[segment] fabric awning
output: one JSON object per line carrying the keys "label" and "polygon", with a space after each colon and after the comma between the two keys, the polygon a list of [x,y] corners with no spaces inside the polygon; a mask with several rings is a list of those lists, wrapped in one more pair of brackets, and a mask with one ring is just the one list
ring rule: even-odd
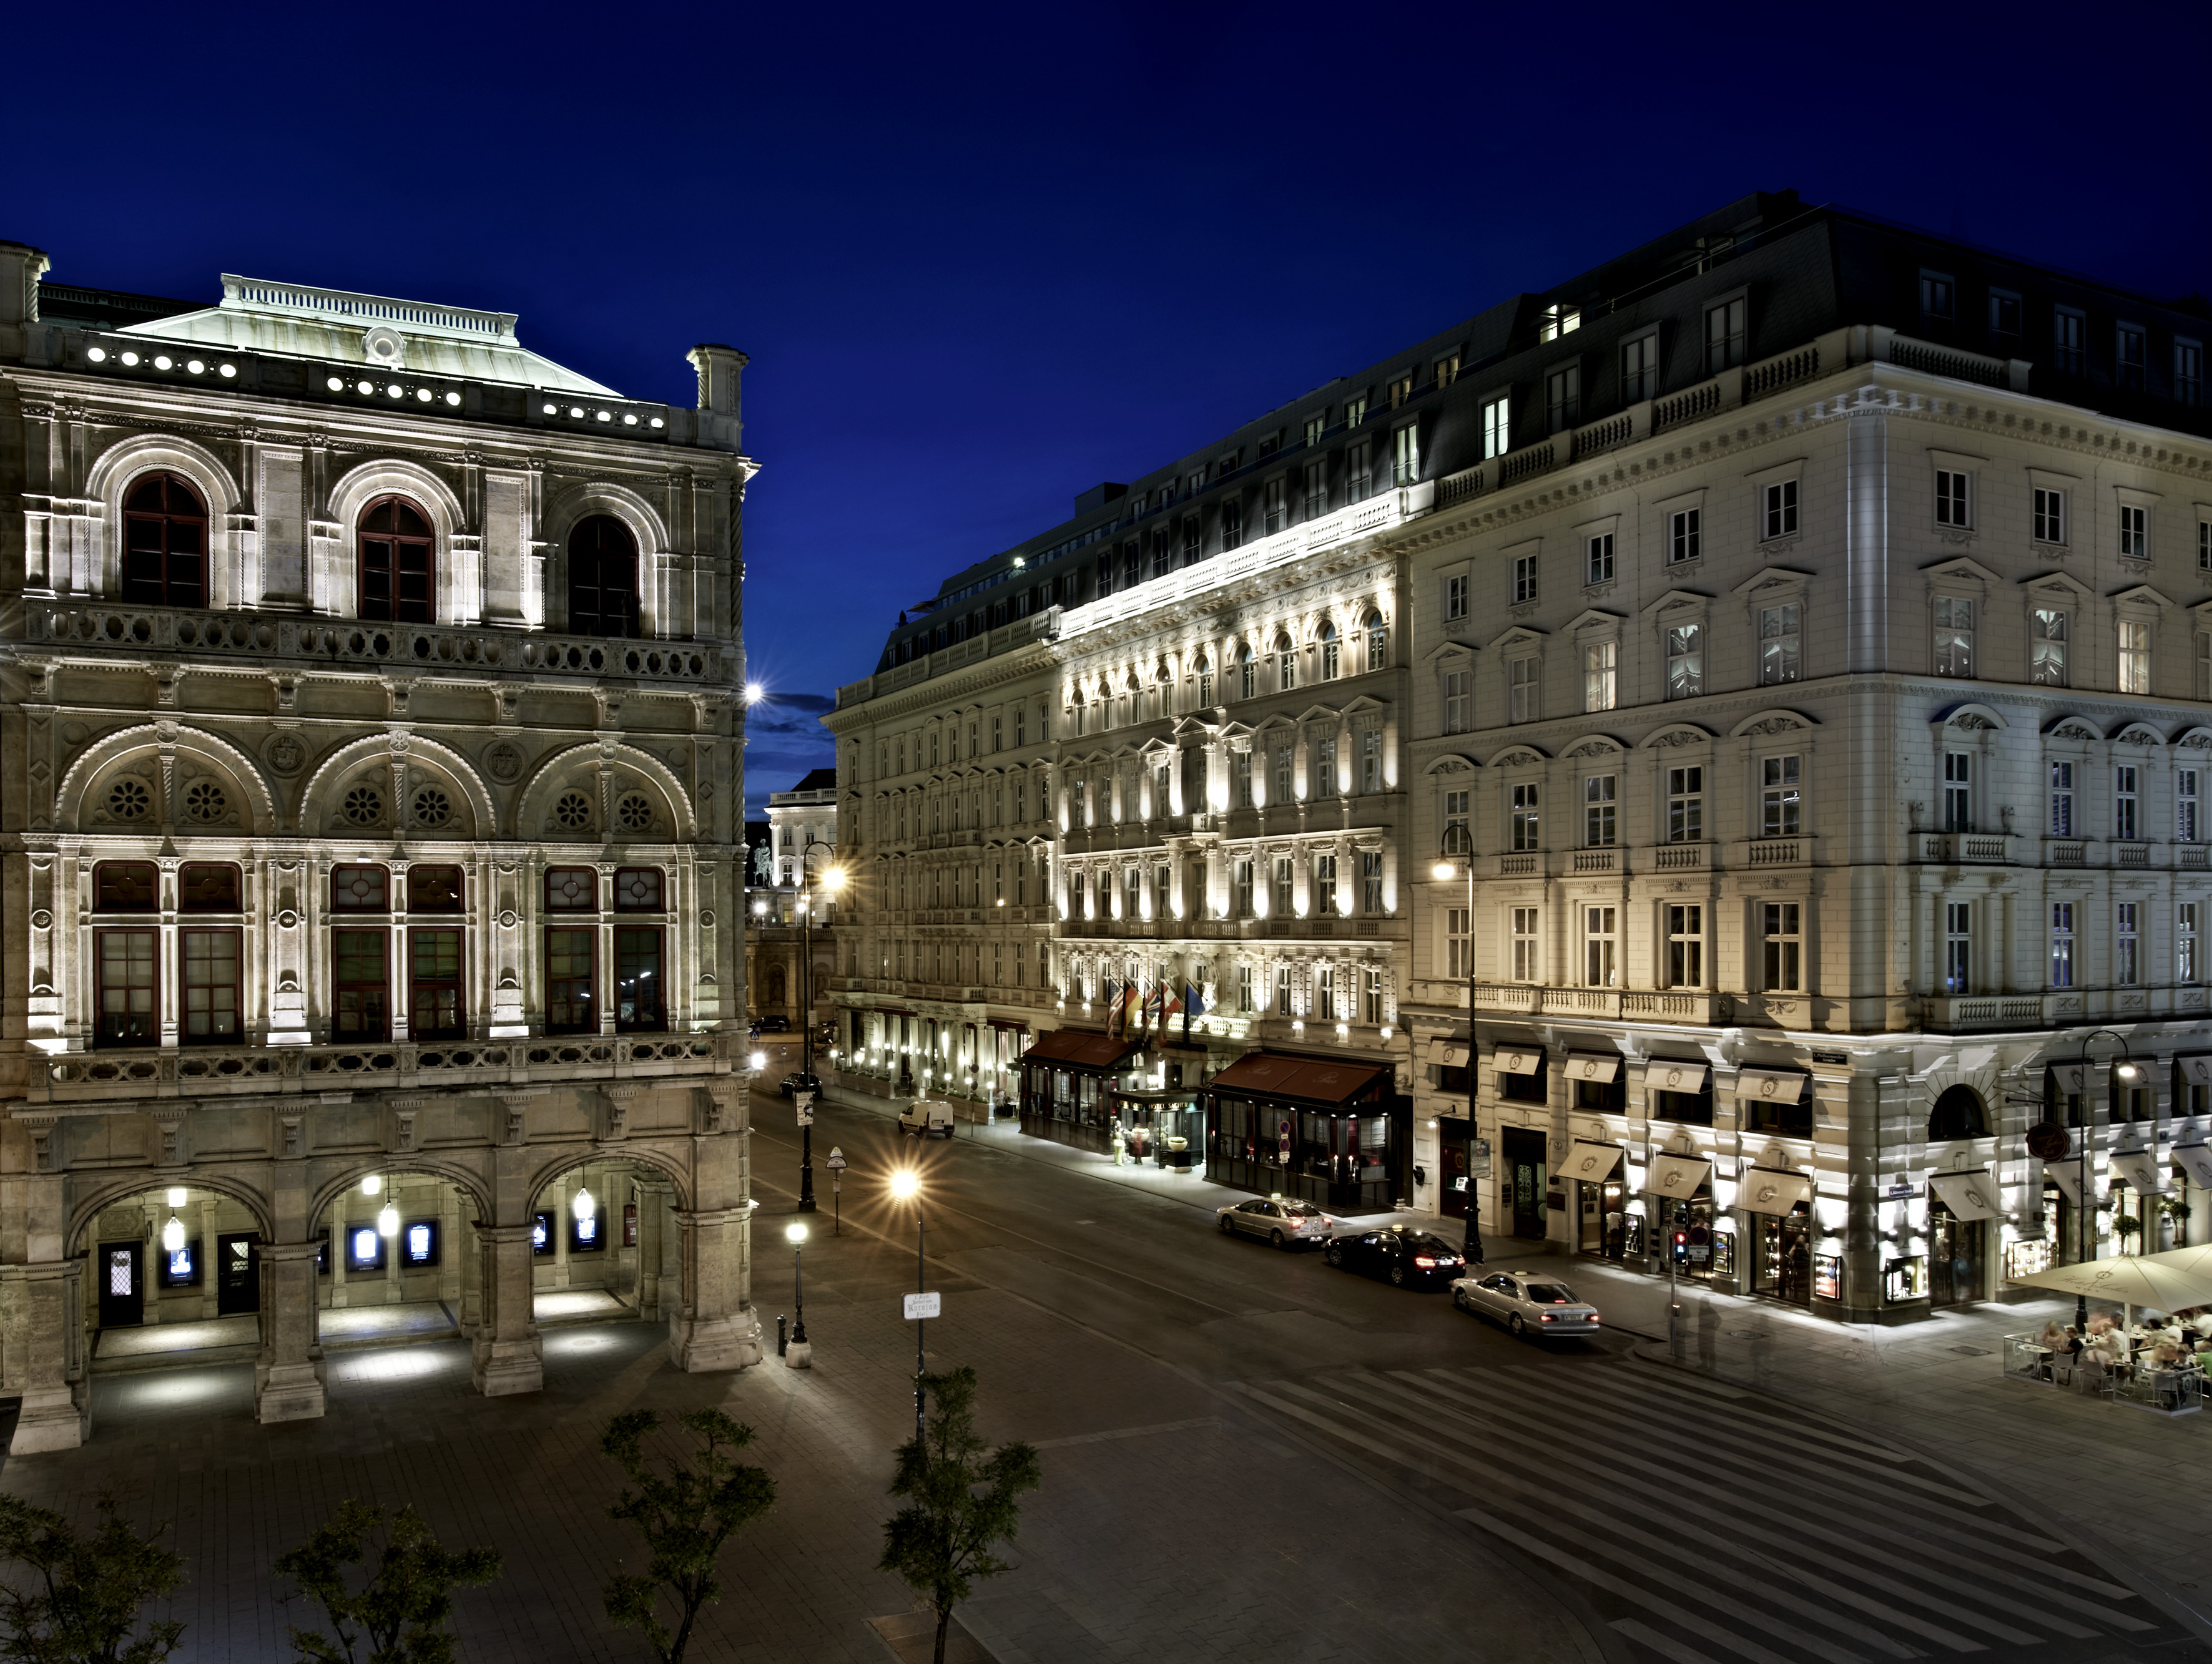
{"label": "fabric awning", "polygon": [[1521,1074],[1534,1072],[1542,1067],[1545,1050],[1539,1047],[1500,1044],[1493,1048],[1492,1060],[1497,1071],[1503,1073]]}
{"label": "fabric awning", "polygon": [[1569,1052],[1564,1069],[1565,1077],[1571,1081],[1589,1081],[1597,1083],[1611,1083],[1617,1078],[1622,1059],[1616,1054],[1594,1054]]}
{"label": "fabric awning", "polygon": [[1207,1092],[1257,1099],[1296,1099],[1318,1106],[1335,1108],[1368,1093],[1379,1081],[1387,1083],[1392,1072],[1389,1065],[1376,1066],[1260,1052],[1246,1055],[1218,1073],[1205,1085]]}
{"label": "fabric awning", "polygon": [[1712,1164],[1708,1159],[1673,1155],[1660,1155],[1654,1157],[1645,1187],[1650,1192],[1669,1198],[1689,1199],[1707,1181]]}
{"label": "fabric awning", "polygon": [[1648,1063],[1645,1084],[1651,1090],[1694,1095],[1704,1090],[1710,1072],[1705,1064],[1655,1058]]}
{"label": "fabric awning", "polygon": [[1987,1171],[1977,1170],[1971,1172],[1930,1175],[1929,1183],[1952,1214],[1963,1221],[1999,1218],[2000,1192]]}
{"label": "fabric awning", "polygon": [[2172,1152],[2172,1159],[2180,1165],[2199,1186],[2212,1189],[2212,1145],[2199,1144],[2176,1147]]}
{"label": "fabric awning", "polygon": [[1761,1213],[1778,1216],[1790,1214],[1801,1202],[1809,1204],[1813,1192],[1813,1179],[1802,1172],[1752,1167],[1744,1170],[1739,1187],[1739,1200],[1743,1206]]}
{"label": "fabric awning", "polygon": [[1070,1067],[1110,1073],[1119,1061],[1138,1048],[1137,1042],[1095,1031],[1061,1028],[1040,1035],[1022,1056],[1022,1063],[1058,1063]]}
{"label": "fabric awning", "polygon": [[2086,1092],[2087,1066],[2080,1062],[2049,1065],[2057,1091],[2062,1094],[2079,1096]]}
{"label": "fabric awning", "polygon": [[1556,1175],[1584,1182],[1598,1182],[1610,1176],[1618,1165],[1623,1152],[1619,1146],[1577,1140],[1572,1144],[1566,1158],[1553,1169]]}
{"label": "fabric awning", "polygon": [[2109,1162],[2112,1171],[2139,1193],[2154,1194],[2162,1192],[2165,1187],[2155,1157],[2148,1149],[2111,1154]]}
{"label": "fabric awning", "polygon": [[2081,1205],[2079,1178],[2080,1171],[2078,1158],[2069,1158],[2060,1162],[2045,1163],[2044,1169],[2046,1177],[2057,1184],[2069,1204],[2077,1207]]}
{"label": "fabric awning", "polygon": [[2185,1080],[2189,1084],[2212,1085],[2212,1054],[2197,1054],[2177,1057],[2174,1061],[2182,1071]]}
{"label": "fabric awning", "polygon": [[1801,1099],[1808,1075],[1801,1072],[1746,1067],[1739,1072],[1736,1089],[1740,1099],[1774,1102],[1794,1104]]}
{"label": "fabric awning", "polygon": [[1470,1048],[1468,1043],[1437,1037],[1429,1042],[1427,1061],[1430,1065],[1441,1067],[1464,1067],[1469,1060]]}

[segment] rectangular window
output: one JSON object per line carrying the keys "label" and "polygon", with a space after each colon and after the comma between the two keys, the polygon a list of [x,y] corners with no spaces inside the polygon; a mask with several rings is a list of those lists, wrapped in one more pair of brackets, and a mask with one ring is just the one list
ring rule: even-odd
{"label": "rectangular window", "polygon": [[1202,550],[1200,519],[1195,514],[1184,516],[1182,522],[1182,562],[1186,567],[1194,564],[1200,559]]}
{"label": "rectangular window", "polygon": [[1610,775],[1585,777],[1585,847],[1613,847],[1616,841],[1617,776]]}
{"label": "rectangular window", "polygon": [[2021,330],[2021,304],[2020,296],[2010,292],[1992,289],[1988,296],[1988,321],[1990,346],[2001,355],[2012,356],[2018,346]]}
{"label": "rectangular window", "polygon": [[1702,767],[1672,768],[1667,771],[1667,838],[1669,842],[1680,843],[1702,841]]}
{"label": "rectangular window", "polygon": [[1972,831],[1971,753],[1947,752],[1944,756],[1944,777],[1942,806],[1943,830],[1951,833],[1968,833]]}
{"label": "rectangular window", "polygon": [[1760,609],[1759,616],[1759,680],[1765,684],[1794,682],[1801,677],[1801,610],[1799,603],[1788,603]]}
{"label": "rectangular window", "polygon": [[1769,992],[1799,992],[1802,988],[1801,973],[1802,935],[1800,903],[1768,902],[1761,904],[1764,960],[1764,988]]}
{"label": "rectangular window", "polygon": [[1249,920],[1254,916],[1254,860],[1249,857],[1237,859],[1233,867],[1236,915],[1239,920]]}
{"label": "rectangular window", "polygon": [[1385,913],[1383,856],[1381,851],[1367,851],[1361,853],[1362,911],[1371,917]]}
{"label": "rectangular window", "polygon": [[1142,875],[1139,868],[1132,866],[1123,870],[1123,918],[1135,920],[1143,917],[1143,891]]}
{"label": "rectangular window", "polygon": [[1705,367],[1708,376],[1743,363],[1747,340],[1747,301],[1740,297],[1709,309],[1705,314]]}
{"label": "rectangular window", "polygon": [[2049,835],[2056,837],[2069,838],[2074,836],[2074,766],[2071,762],[2055,762],[2051,764],[2050,819]]}
{"label": "rectangular window", "polygon": [[1935,671],[1941,676],[1971,677],[1974,672],[1974,603],[1969,599],[1940,596],[1935,602]]}
{"label": "rectangular window", "polygon": [[1370,466],[1370,446],[1364,440],[1348,446],[1346,454],[1346,501],[1352,502],[1364,500],[1371,489],[1371,473]]}
{"label": "rectangular window", "polygon": [[1584,647],[1585,712],[1600,712],[1615,709],[1617,693],[1617,643],[1608,641]]}
{"label": "rectangular window", "polygon": [[2063,546],[2066,542],[2066,523],[2065,493],[2059,489],[2038,487],[2033,492],[2032,531],[2034,541]]}
{"label": "rectangular window", "polygon": [[2150,692],[2150,626],[2146,622],[2123,621],[2118,627],[2119,690],[2124,693],[2146,695]]}
{"label": "rectangular window", "polygon": [[96,1046],[153,1046],[158,1039],[155,1015],[156,975],[155,931],[106,930],[95,932],[98,999]]}
{"label": "rectangular window", "polygon": [[1584,923],[1584,986],[1604,988],[1619,986],[1617,909],[1611,906],[1587,906],[1583,909]]}
{"label": "rectangular window", "polygon": [[2174,398],[2183,405],[2194,407],[2203,404],[2203,350],[2201,343],[2187,340],[2176,340],[2174,347]]}
{"label": "rectangular window", "polygon": [[1255,806],[1252,752],[1249,749],[1231,753],[1235,806],[1241,809],[1247,809]]}
{"label": "rectangular window", "polygon": [[1295,914],[1295,865],[1292,857],[1282,856],[1274,860],[1271,916],[1282,920],[1291,918]]}
{"label": "rectangular window", "polygon": [[2031,615],[2031,681],[2038,685],[2066,686],[2068,676],[2067,651],[2069,617],[2064,610],[2034,609]]}
{"label": "rectangular window", "polygon": [[1945,921],[1945,938],[1942,991],[1948,994],[1962,995],[1970,993],[1971,934],[1971,903],[1948,902],[1943,904]]}
{"label": "rectangular window", "polygon": [[1315,446],[1328,429],[1326,409],[1304,420],[1303,426],[1303,443],[1308,446]]}
{"label": "rectangular window", "polygon": [[1275,744],[1273,777],[1271,790],[1271,801],[1279,805],[1286,805],[1292,801],[1294,794],[1294,752],[1292,744],[1287,741]]}
{"label": "rectangular window", "polygon": [[[1540,945],[1540,910],[1530,906],[1510,908],[1511,977],[1516,982],[1532,983],[1541,979]],[[1462,956],[1468,960],[1471,975],[1471,938]],[[1458,912],[1462,920],[1468,915],[1463,908]]]}
{"label": "rectangular window", "polygon": [[[1152,916],[1159,920],[1175,917],[1172,899],[1172,868],[1162,864],[1154,869],[1154,902]],[[1196,911],[1194,908],[1193,917]]]}
{"label": "rectangular window", "polygon": [[1384,1005],[1382,972],[1379,968],[1365,968],[1363,973],[1363,1002],[1362,1020],[1368,1027],[1378,1026],[1382,1023]]}
{"label": "rectangular window", "polygon": [[1703,986],[1703,908],[1699,905],[1668,905],[1664,908],[1666,935],[1666,986],[1672,987],[1698,987]]}
{"label": "rectangular window", "polygon": [[550,912],[591,912],[598,910],[598,872],[590,867],[554,867],[548,869],[545,880],[545,908]]}
{"label": "rectangular window", "polygon": [[1384,788],[1381,731],[1370,728],[1361,732],[1360,739],[1361,791],[1366,793],[1377,793]]}
{"label": "rectangular window", "polygon": [[2086,319],[2080,313],[2060,307],[2054,310],[2053,367],[2059,374],[2079,378],[2086,372]]}
{"label": "rectangular window", "polygon": [[1963,471],[1939,469],[1936,474],[1936,522],[1940,525],[1959,528],[1971,527],[1970,475]]}
{"label": "rectangular window", "polygon": [[183,1000],[180,1042],[185,1045],[231,1042],[240,1039],[240,933],[235,931],[189,931],[181,932]]}
{"label": "rectangular window", "polygon": [[1443,973],[1449,979],[1460,980],[1471,975],[1469,910],[1464,908],[1450,908],[1444,910],[1443,940],[1445,953]]}
{"label": "rectangular window", "polygon": [[1279,1017],[1287,1017],[1292,1015],[1291,969],[1287,963],[1279,963],[1275,969],[1273,980],[1274,992],[1273,1002],[1275,1014]]}
{"label": "rectangular window", "polygon": [[333,972],[333,1037],[336,1043],[388,1040],[390,1035],[389,987],[386,957],[390,938],[386,932],[370,930],[338,930],[332,932]]}
{"label": "rectangular window", "polygon": [[179,869],[178,885],[179,910],[190,913],[234,913],[241,910],[240,869],[232,863],[185,863]]}
{"label": "rectangular window", "polygon": [[2176,776],[2176,838],[2179,842],[2192,845],[2199,841],[2199,771],[2193,768],[2178,769]]}
{"label": "rectangular window", "polygon": [[1447,621],[1463,620],[1467,615],[1467,593],[1468,580],[1463,576],[1453,576],[1445,580],[1444,614]]}
{"label": "rectangular window", "polygon": [[1411,398],[1414,384],[1413,377],[1409,373],[1394,380],[1388,384],[1387,393],[1389,408],[1394,410],[1401,408]]}
{"label": "rectangular window", "polygon": [[2186,985],[2197,983],[2201,979],[2201,964],[2198,947],[2199,928],[2199,902],[2184,902],[2178,907],[2176,940],[2176,975],[2178,982]]}
{"label": "rectangular window", "polygon": [[1797,836],[1801,824],[1800,758],[1796,755],[1762,759],[1761,836]]}
{"label": "rectangular window", "polygon": [[1537,556],[1532,555],[1513,558],[1511,568],[1511,604],[1519,604],[1534,602],[1538,599],[1537,585],[1538,576]]}
{"label": "rectangular window", "polygon": [[1547,399],[1548,431],[1555,434],[1573,427],[1579,422],[1580,368],[1579,364],[1569,364],[1552,372],[1547,378]]}
{"label": "rectangular window", "polygon": [[1483,456],[1486,460],[1504,455],[1510,449],[1510,395],[1500,395],[1484,403],[1481,408],[1483,441]]}
{"label": "rectangular window", "polygon": [[1252,1014],[1255,1009],[1254,998],[1253,967],[1249,963],[1240,963],[1237,968],[1237,1011],[1242,1014]]}
{"label": "rectangular window", "polygon": [[614,878],[614,903],[617,912],[660,912],[665,906],[663,871],[657,868],[624,868],[617,870]]}
{"label": "rectangular window", "polygon": [[1608,532],[1589,537],[1586,541],[1586,584],[1595,585],[1613,581],[1615,574],[1614,533]]}
{"label": "rectangular window", "polygon": [[1364,423],[1368,412],[1369,398],[1366,392],[1363,392],[1347,398],[1345,406],[1345,423],[1349,428],[1355,428]]}
{"label": "rectangular window", "polygon": [[100,862],[94,867],[94,908],[100,912],[147,912],[156,910],[159,895],[157,869],[152,862]]}
{"label": "rectangular window", "polygon": [[1443,677],[1443,733],[1453,734],[1468,732],[1470,726],[1470,695],[1471,671],[1448,671]]}
{"label": "rectangular window", "polygon": [[594,1003],[594,932],[592,929],[556,928],[546,930],[546,1030],[547,1034],[595,1033],[599,1027]]}
{"label": "rectangular window", "polygon": [[1538,659],[1534,656],[1522,656],[1509,662],[1510,720],[1516,724],[1535,720],[1538,709],[1537,689]]}
{"label": "rectangular window", "polygon": [[1703,694],[1702,625],[1691,624],[1668,628],[1666,631],[1667,678],[1666,696],[1669,699],[1679,699]]}
{"label": "rectangular window", "polygon": [[2124,765],[2115,768],[2115,789],[2113,835],[2116,840],[2124,841],[2136,841],[2138,837],[2139,772],[2136,766]]}
{"label": "rectangular window", "polygon": [[1798,483],[1793,480],[1766,484],[1762,489],[1761,540],[1769,541],[1796,535],[1798,528]]}
{"label": "rectangular window", "polygon": [[2116,903],[2113,969],[2114,986],[2134,986],[2137,981],[2138,915],[2139,903],[2130,902]]}
{"label": "rectangular window", "polygon": [[1303,472],[1303,511],[1304,518],[1310,520],[1319,518],[1325,513],[1328,505],[1327,480],[1327,464],[1315,460],[1305,465]]}
{"label": "rectangular window", "polygon": [[2124,557],[2146,561],[2149,556],[2148,546],[2148,510],[2142,507],[2123,505],[2118,511],[2119,552]]}
{"label": "rectangular window", "polygon": [[1655,332],[1626,343],[1620,348],[1621,401],[1626,405],[1656,398],[1658,389],[1657,336]]}
{"label": "rectangular window", "polygon": [[1448,855],[1465,855],[1472,853],[1469,823],[1470,792],[1465,789],[1446,790],[1443,795],[1443,853]]}
{"label": "rectangular window", "polygon": [[1264,509],[1266,534],[1273,535],[1283,530],[1288,520],[1287,483],[1284,479],[1278,478],[1267,483],[1263,489]]}
{"label": "rectangular window", "polygon": [[1335,968],[1334,964],[1324,962],[1315,968],[1313,987],[1314,998],[1314,1014],[1317,1019],[1334,1022],[1338,1016],[1335,997]]}
{"label": "rectangular window", "polygon": [[1222,501],[1219,513],[1220,547],[1224,552],[1240,547],[1243,538],[1243,510],[1241,501],[1233,496]]}
{"label": "rectangular window", "polygon": [[1512,785],[1510,789],[1509,848],[1514,852],[1533,852],[1540,848],[1540,785],[1534,781]]}
{"label": "rectangular window", "polygon": [[1581,323],[1579,308],[1561,304],[1553,304],[1544,307],[1540,315],[1540,342],[1549,343],[1579,329]]}
{"label": "rectangular window", "polygon": [[447,1040],[465,1037],[466,1029],[462,987],[462,932],[453,929],[415,929],[409,932],[410,973],[409,1037],[417,1040]]}
{"label": "rectangular window", "polygon": [[1320,916],[1333,916],[1338,914],[1338,858],[1334,854],[1316,854],[1312,859],[1312,872],[1315,913]]}
{"label": "rectangular window", "polygon": [[2123,390],[2138,392],[2144,391],[2147,345],[2144,331],[2138,325],[2122,324],[2116,328],[2115,376],[2117,384]]}
{"label": "rectangular window", "polygon": [[2051,923],[2050,973],[2050,986],[2056,989],[2074,987],[2075,938],[2074,904],[2069,902],[2051,903]]}
{"label": "rectangular window", "polygon": [[332,868],[333,911],[386,913],[390,908],[389,870],[382,865],[342,865]]}
{"label": "rectangular window", "polygon": [[1701,552],[1701,510],[1694,508],[1673,512],[1669,516],[1668,553],[1668,564],[1677,564],[1698,559]]}
{"label": "rectangular window", "polygon": [[1420,472],[1418,423],[1410,422],[1395,429],[1394,435],[1394,483],[1403,486],[1414,483],[1419,480]]}

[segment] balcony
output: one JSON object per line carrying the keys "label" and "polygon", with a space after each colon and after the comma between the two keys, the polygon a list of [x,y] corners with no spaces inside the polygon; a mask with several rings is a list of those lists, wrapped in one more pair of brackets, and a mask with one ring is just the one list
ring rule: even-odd
{"label": "balcony", "polygon": [[1735,1002],[1731,994],[1687,989],[1643,992],[1605,988],[1512,984],[1476,984],[1473,987],[1474,1009],[1478,1015],[1541,1016],[1711,1026],[1733,1022]]}
{"label": "balcony", "polygon": [[559,1036],[434,1045],[401,1042],[386,1046],[275,1046],[255,1048],[123,1049],[31,1056],[26,1099],[33,1103],[328,1093],[353,1088],[480,1091],[510,1085],[592,1078],[634,1078],[727,1073],[735,1042],[728,1035]]}
{"label": "balcony", "polygon": [[1650,865],[1655,872],[1698,871],[1708,870],[1711,845],[1703,842],[1683,842],[1656,846],[1650,850]]}
{"label": "balcony", "polygon": [[1946,832],[1916,834],[1919,861],[1950,865],[1977,864],[2008,864],[2012,859],[2013,835],[2002,833]]}
{"label": "balcony", "polygon": [[1810,865],[1814,859],[1815,838],[1812,834],[1737,841],[1730,846],[1730,865],[1738,869],[1760,869]]}

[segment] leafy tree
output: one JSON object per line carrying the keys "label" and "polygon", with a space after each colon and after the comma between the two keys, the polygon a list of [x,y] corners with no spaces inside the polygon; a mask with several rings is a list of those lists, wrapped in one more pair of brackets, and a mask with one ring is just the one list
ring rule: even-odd
{"label": "leafy tree", "polygon": [[[322,1607],[332,1635],[291,1627],[298,1664],[449,1664],[455,1654],[448,1629],[454,1588],[487,1585],[501,1574],[501,1555],[489,1548],[448,1552],[410,1505],[390,1517],[380,1508],[348,1498],[333,1518],[299,1548],[278,1557],[273,1567]],[[362,1561],[380,1532],[384,1539],[376,1554],[376,1570],[356,1591],[350,1587],[349,1569]]]}
{"label": "leafy tree", "polygon": [[894,1572],[928,1600],[937,1615],[934,1664],[944,1664],[950,1622],[956,1606],[968,1598],[973,1581],[999,1575],[1012,1568],[993,1552],[996,1543],[1011,1542],[1018,1527],[1018,1496],[1042,1483],[1038,1454],[1030,1443],[1009,1443],[989,1454],[973,1428],[973,1405],[978,1384],[975,1369],[964,1367],[951,1374],[924,1376],[924,1386],[935,1402],[925,1437],[908,1441],[898,1449],[891,1495],[911,1500],[885,1524],[885,1551],[878,1569]]}
{"label": "leafy tree", "polygon": [[158,1664],[177,1649],[184,1625],[177,1621],[150,1623],[137,1634],[139,1606],[175,1588],[182,1580],[182,1557],[155,1542],[164,1526],[140,1537],[119,1516],[117,1499],[104,1492],[97,1500],[100,1525],[89,1536],[80,1537],[60,1515],[0,1493],[0,1558],[13,1574],[0,1584],[0,1658],[27,1664]]}
{"label": "leafy tree", "polygon": [[[660,1417],[647,1409],[626,1412],[612,1419],[600,1444],[603,1452],[619,1464],[637,1490],[625,1489],[610,1516],[635,1524],[649,1553],[645,1576],[618,1574],[605,1586],[605,1609],[617,1625],[641,1631],[660,1664],[681,1664],[702,1608],[718,1599],[722,1589],[716,1563],[727,1540],[739,1527],[767,1512],[775,1501],[775,1482],[765,1470],[733,1459],[753,1438],[753,1430],[717,1409],[706,1408],[679,1415],[676,1424],[699,1440],[692,1466],[669,1456],[658,1472],[644,1452],[644,1440],[659,1429]],[[674,1631],[660,1619],[660,1604],[664,1590],[677,1608]]]}

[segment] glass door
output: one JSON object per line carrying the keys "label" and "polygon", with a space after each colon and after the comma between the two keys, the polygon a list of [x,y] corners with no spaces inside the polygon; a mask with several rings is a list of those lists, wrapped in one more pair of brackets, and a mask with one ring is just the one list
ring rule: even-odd
{"label": "glass door", "polygon": [[1625,1255],[1626,1232],[1625,1184],[1616,1180],[1596,1183],[1580,1183],[1577,1187],[1577,1251],[1620,1261]]}
{"label": "glass door", "polygon": [[1440,1125],[1439,1163],[1442,1180],[1441,1210],[1445,1217],[1464,1219],[1468,1212],[1468,1151],[1467,1139],[1468,1122],[1445,1120]]}
{"label": "glass door", "polygon": [[1506,1158],[1510,1169],[1511,1199],[1514,1235],[1541,1241],[1547,1234],[1545,1213],[1544,1162],[1540,1151],[1540,1134],[1534,1141],[1537,1150],[1531,1151],[1511,1137],[1509,1130]]}
{"label": "glass door", "polygon": [[1753,1233],[1753,1292],[1808,1306],[1810,1301],[1809,1217],[1802,1212],[1785,1216],[1756,1215]]}
{"label": "glass door", "polygon": [[1983,1221],[1960,1221],[1938,1202],[1931,1202],[1929,1224],[1929,1284],[1931,1306],[1943,1306],[1978,1301],[1982,1298]]}
{"label": "glass door", "polygon": [[143,1244],[135,1241],[100,1244],[100,1260],[99,1324],[103,1328],[140,1325],[143,1321],[141,1254]]}
{"label": "glass door", "polygon": [[252,1233],[222,1234],[217,1237],[218,1315],[249,1314],[258,1311],[258,1238]]}

